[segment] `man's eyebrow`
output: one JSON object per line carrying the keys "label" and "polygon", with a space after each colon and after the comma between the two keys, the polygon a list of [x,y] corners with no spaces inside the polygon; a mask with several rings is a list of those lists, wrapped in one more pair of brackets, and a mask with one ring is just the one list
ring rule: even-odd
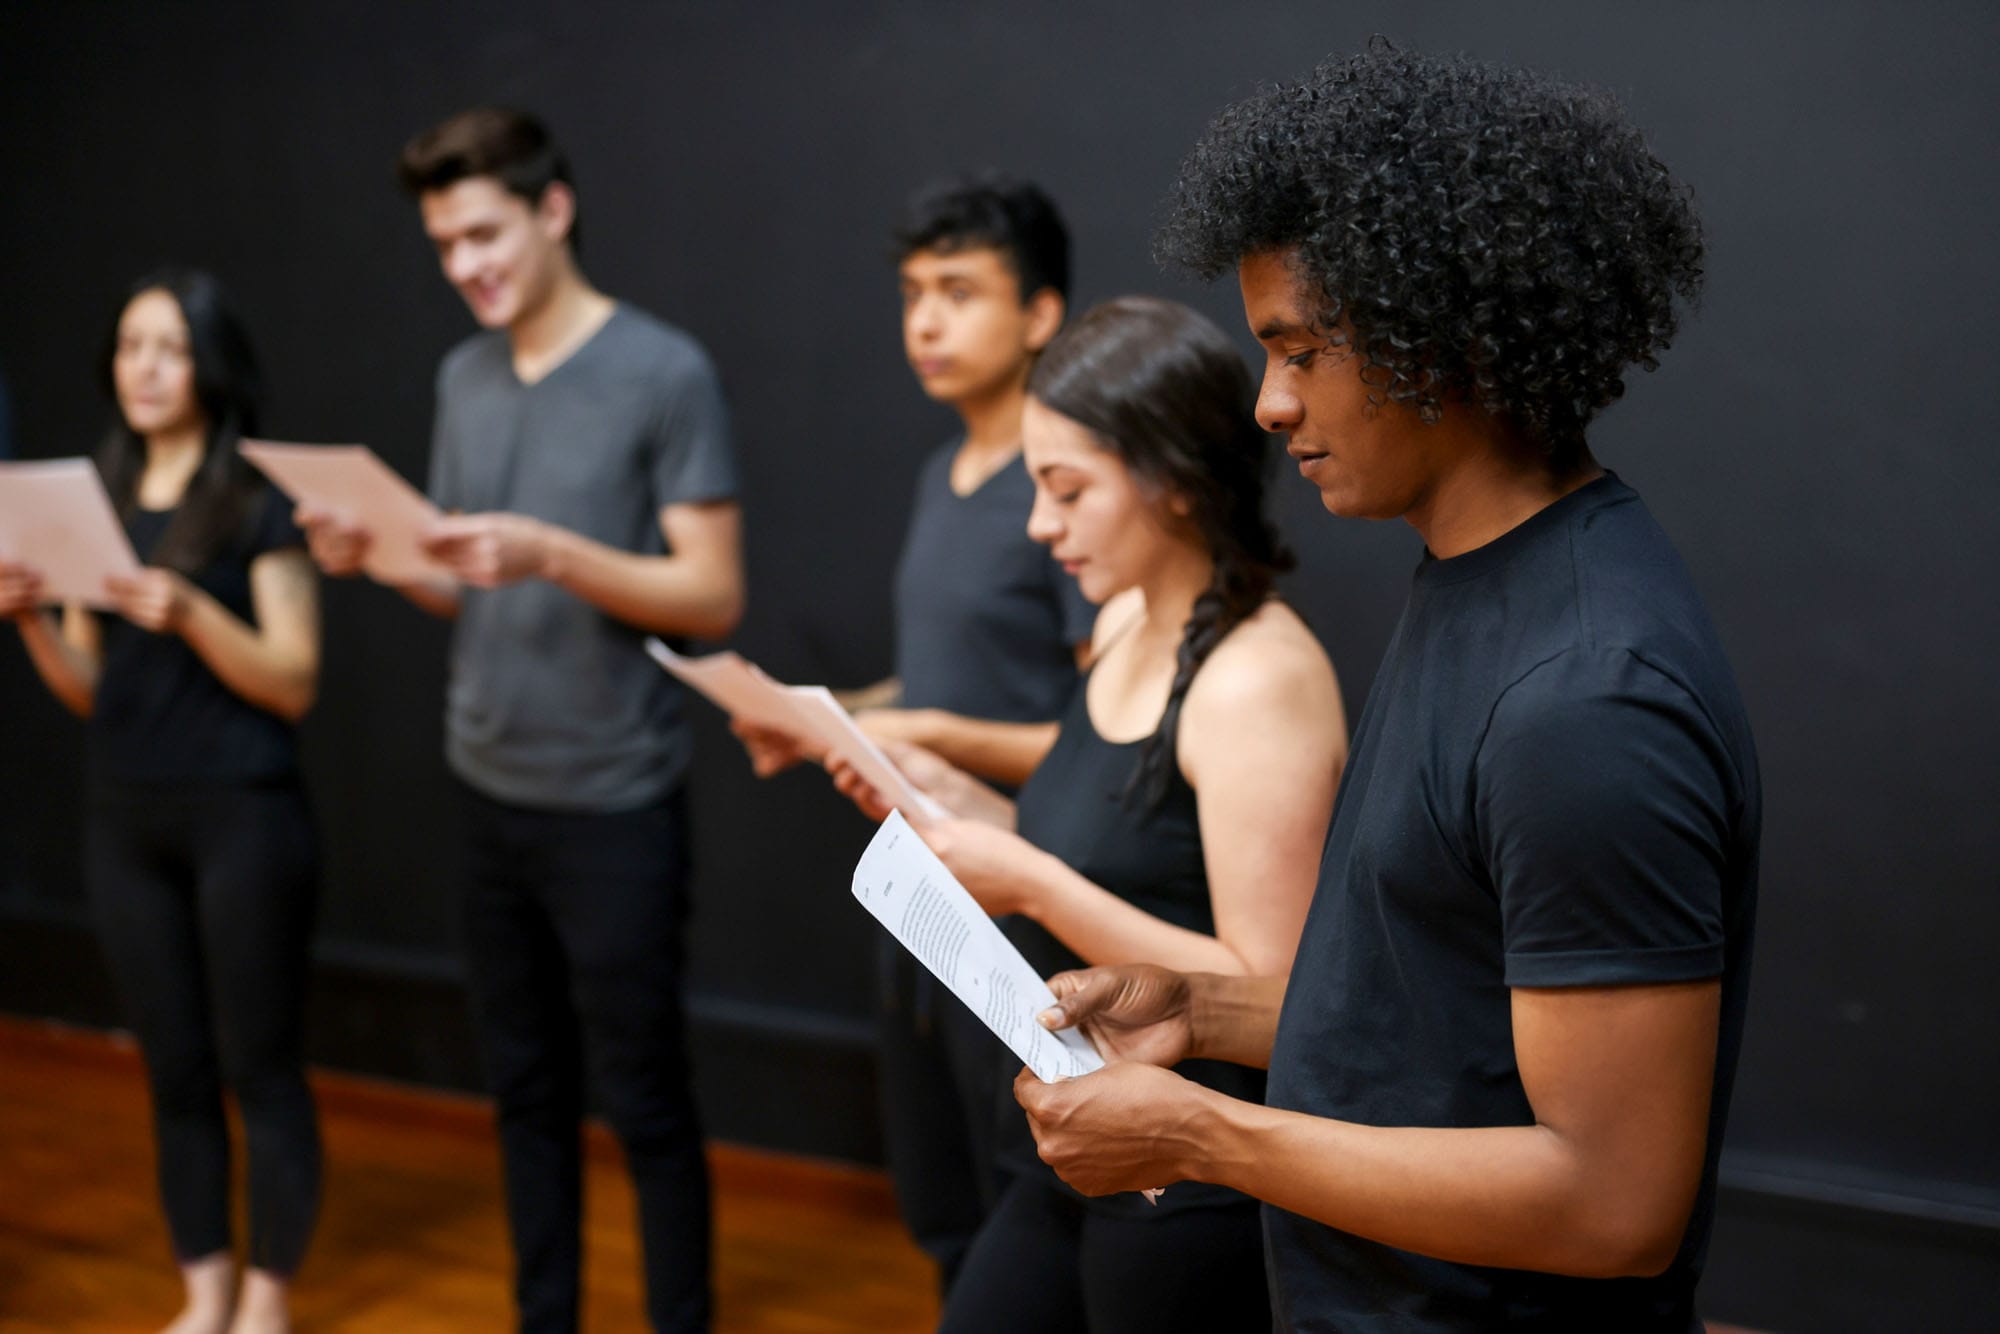
{"label": "man's eyebrow", "polygon": [[1268,341],[1310,332],[1305,326],[1295,321],[1282,318],[1273,318],[1256,329],[1254,336],[1258,341]]}

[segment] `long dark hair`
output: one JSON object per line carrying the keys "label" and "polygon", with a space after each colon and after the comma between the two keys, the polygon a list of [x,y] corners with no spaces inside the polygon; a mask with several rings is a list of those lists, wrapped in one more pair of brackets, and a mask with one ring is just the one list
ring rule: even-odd
{"label": "long dark hair", "polygon": [[113,319],[101,360],[104,387],[114,406],[113,420],[96,457],[106,488],[121,516],[128,516],[137,507],[139,482],[146,463],[145,441],[129,427],[117,402],[114,370],[119,324],[132,302],[145,293],[162,290],[176,301],[188,329],[195,395],[206,425],[205,453],[159,543],[148,560],[191,575],[215,558],[244,527],[251,502],[264,485],[261,478],[238,453],[237,442],[256,432],[261,380],[247,331],[230,306],[217,279],[202,271],[172,268],[155,271],[132,286]]}
{"label": "long dark hair", "polygon": [[1217,644],[1271,596],[1276,575],[1295,563],[1263,509],[1271,442],[1254,417],[1255,389],[1242,359],[1218,326],[1185,305],[1157,298],[1125,297],[1099,304],[1072,322],[1040,355],[1026,389],[1041,404],[1091,430],[1147,488],[1164,498],[1177,497],[1215,565],[1211,582],[1195,602],[1180,645],[1171,692],[1157,729],[1145,744],[1128,794],[1155,805],[1165,795],[1174,763],[1178,716],[1192,679]]}

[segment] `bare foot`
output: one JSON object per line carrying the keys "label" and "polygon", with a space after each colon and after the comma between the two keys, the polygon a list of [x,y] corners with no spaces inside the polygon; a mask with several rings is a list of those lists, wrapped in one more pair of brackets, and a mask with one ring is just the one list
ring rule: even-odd
{"label": "bare foot", "polygon": [[163,1330],[161,1334],[226,1334],[232,1312],[234,1292],[234,1266],[229,1252],[218,1252],[212,1255],[180,1265],[186,1293],[186,1303],[181,1313]]}
{"label": "bare foot", "polygon": [[252,1268],[245,1272],[232,1323],[227,1326],[227,1334],[291,1334],[292,1327],[289,1309],[289,1281],[268,1271]]}

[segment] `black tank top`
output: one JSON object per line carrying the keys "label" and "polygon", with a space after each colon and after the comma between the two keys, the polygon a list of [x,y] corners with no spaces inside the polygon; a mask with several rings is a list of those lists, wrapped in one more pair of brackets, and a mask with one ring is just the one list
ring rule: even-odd
{"label": "black tank top", "polygon": [[[1162,800],[1149,806],[1138,793],[1128,794],[1139,765],[1144,742],[1113,743],[1100,736],[1088,714],[1087,679],[1073,694],[1053,747],[1020,791],[1017,801],[1017,830],[1026,840],[1054,855],[1095,884],[1161,920],[1210,936],[1215,930],[1195,793],[1175,765]],[[1005,1170],[1057,1179],[1037,1155],[1023,1115],[1010,1092],[1018,1061],[1006,1053],[998,1155]],[[1081,959],[1042,927],[1022,916],[1001,920],[1002,929],[1043,976],[1085,965]],[[1176,1072],[1227,1095],[1262,1104],[1264,1097],[1264,1072],[1220,1062],[1189,1061]],[[1241,1202],[1246,1196],[1208,1183],[1178,1183],[1161,1197],[1161,1209]],[[1092,1201],[1093,1206],[1138,1218],[1157,1214],[1137,1193]]]}

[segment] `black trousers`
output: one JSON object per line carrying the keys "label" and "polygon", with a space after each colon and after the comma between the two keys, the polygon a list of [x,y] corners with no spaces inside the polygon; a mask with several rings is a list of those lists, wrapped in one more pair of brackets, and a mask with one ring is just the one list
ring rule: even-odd
{"label": "black trousers", "polygon": [[1049,1179],[1010,1174],[999,1199],[968,1254],[946,1304],[938,1334],[1229,1334],[1264,1334],[1271,1326],[1258,1204],[1253,1201],[1140,1214],[1137,1210],[1100,1211]]}
{"label": "black trousers", "polygon": [[710,1317],[710,1229],[708,1176],[687,1061],[682,1002],[683,923],[686,913],[687,839],[684,806],[679,798],[632,811],[599,814],[526,809],[493,800],[463,785],[468,855],[464,915],[465,949],[477,1031],[498,1117],[521,1329],[532,1334],[568,1334],[578,1328],[580,1301],[582,1145],[586,1065],[601,1109],[621,1142],[637,1194],[648,1312],[656,1331],[703,1331]]}
{"label": "black trousers", "polygon": [[176,1256],[183,1262],[231,1248],[230,1149],[222,1090],[234,1092],[247,1146],[249,1263],[288,1277],[304,1257],[317,1217],[321,1175],[321,1146],[315,1107],[304,1074],[302,1043],[308,948],[317,895],[317,848],[308,808],[297,785],[130,784],[95,784],[86,819],[85,876],[109,967],[145,1060],[154,1114],[159,1185]]}
{"label": "black trousers", "polygon": [[882,940],[878,1065],[887,1155],[899,1211],[915,1242],[937,1263],[942,1287],[948,1294],[974,1238],[999,1194],[1000,1178],[993,1154],[999,1102],[1000,1044],[983,1023],[886,933]]}

